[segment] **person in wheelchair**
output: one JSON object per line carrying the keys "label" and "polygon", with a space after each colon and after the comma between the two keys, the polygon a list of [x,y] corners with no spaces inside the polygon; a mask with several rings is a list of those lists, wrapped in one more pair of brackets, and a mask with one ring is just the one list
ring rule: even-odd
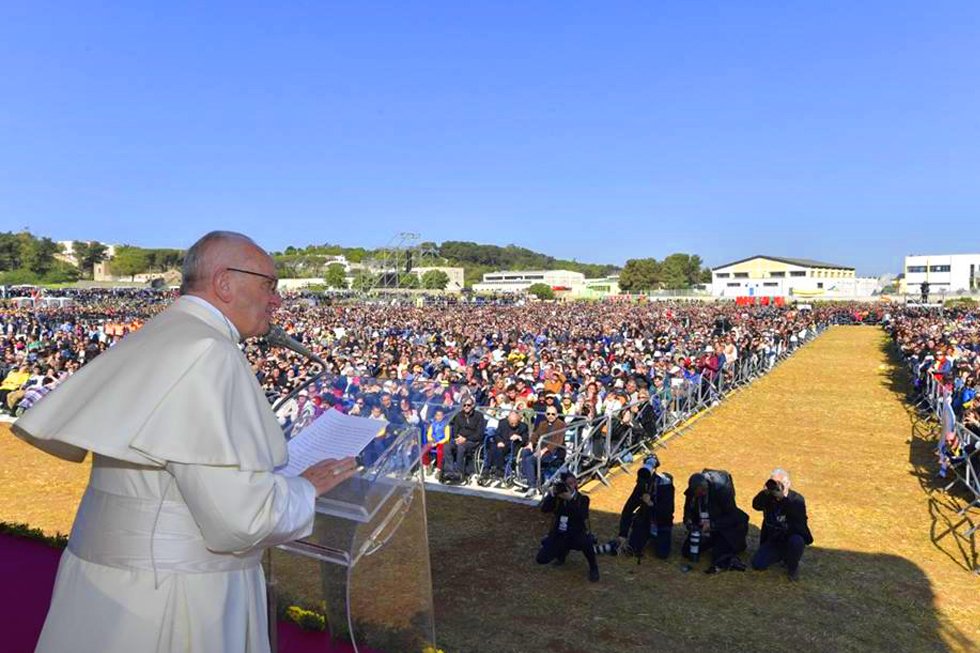
{"label": "person in wheelchair", "polygon": [[661,464],[655,453],[646,458],[643,466],[638,470],[636,484],[632,493],[624,505],[621,513],[618,543],[618,548],[625,553],[629,552],[641,559],[647,542],[653,542],[654,552],[657,558],[666,559],[670,554],[675,494],[672,475],[656,471]]}
{"label": "person in wheelchair", "polygon": [[442,482],[449,482],[464,483],[466,479],[466,461],[471,460],[478,446],[483,442],[486,426],[485,416],[475,410],[475,399],[471,396],[466,396],[462,402],[462,409],[453,417],[451,424],[453,435],[446,446],[444,459]]}
{"label": "person in wheelchair", "polygon": [[[545,420],[539,424],[531,435],[527,445],[519,451],[521,458],[519,463],[522,476],[528,487],[526,496],[533,497],[538,493],[538,469],[539,461],[543,477],[551,470],[560,468],[565,460],[564,433],[567,429],[566,423],[558,419],[558,411],[556,407],[551,407],[545,410]],[[543,439],[543,446],[538,446]]]}
{"label": "person in wheelchair", "polygon": [[682,547],[682,554],[694,562],[698,561],[701,553],[707,549],[712,550],[712,566],[705,572],[710,574],[726,570],[744,571],[746,567],[737,555],[747,549],[748,515],[736,506],[734,484],[731,476],[727,471],[706,469],[691,476],[686,491],[683,517],[688,533]]}
{"label": "person in wheelchair", "polygon": [[529,440],[528,427],[517,410],[511,410],[504,421],[499,425],[496,432],[492,438],[488,438],[484,458],[484,464],[479,484],[485,486],[495,483],[496,487],[505,487],[509,484],[505,468],[508,460],[513,461],[516,457],[517,451],[526,445]]}
{"label": "person in wheelchair", "polygon": [[596,583],[599,579],[599,571],[594,547],[595,539],[590,532],[589,523],[589,497],[579,493],[577,479],[573,473],[565,471],[560,474],[559,481],[552,485],[541,504],[541,512],[554,514],[552,526],[547,536],[542,541],[535,560],[539,564],[547,564],[554,561],[558,565],[564,564],[568,551],[577,550],[583,553],[589,565],[589,580]]}

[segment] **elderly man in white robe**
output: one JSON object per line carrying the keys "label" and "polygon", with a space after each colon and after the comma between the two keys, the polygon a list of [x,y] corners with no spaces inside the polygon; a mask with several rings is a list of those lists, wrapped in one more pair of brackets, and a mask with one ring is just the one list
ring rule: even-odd
{"label": "elderly man in white robe", "polygon": [[231,232],[211,232],[192,246],[185,256],[182,296],[168,309],[103,354],[43,399],[13,425],[16,435],[57,456],[79,462],[92,451],[92,473],[59,566],[52,601],[36,650],[41,653],[254,652],[269,650],[265,585],[259,557],[266,548],[311,534],[315,499],[354,474],[355,460],[323,461],[296,477],[285,477],[272,471],[287,460],[283,433],[238,344],[241,339],[266,333],[280,302],[274,261],[247,236]]}

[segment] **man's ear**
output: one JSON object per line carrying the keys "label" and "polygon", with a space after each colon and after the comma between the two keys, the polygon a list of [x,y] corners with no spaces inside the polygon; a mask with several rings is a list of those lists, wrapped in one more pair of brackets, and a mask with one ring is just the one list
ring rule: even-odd
{"label": "man's ear", "polygon": [[231,287],[231,276],[227,269],[219,268],[212,274],[211,284],[214,294],[224,303],[231,303],[233,297],[233,293]]}

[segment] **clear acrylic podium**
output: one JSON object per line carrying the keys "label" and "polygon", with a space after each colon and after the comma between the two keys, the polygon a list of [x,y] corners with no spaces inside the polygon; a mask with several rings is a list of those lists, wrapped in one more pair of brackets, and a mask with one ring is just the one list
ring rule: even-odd
{"label": "clear acrylic podium", "polygon": [[364,470],[317,501],[314,531],[310,537],[271,549],[265,559],[270,611],[270,636],[273,652],[279,651],[276,618],[292,605],[325,615],[327,629],[334,640],[351,641],[356,651],[372,650],[385,653],[420,652],[435,645],[434,622],[424,488],[420,460],[420,444],[418,427],[389,427],[388,435],[373,442],[362,455]]}

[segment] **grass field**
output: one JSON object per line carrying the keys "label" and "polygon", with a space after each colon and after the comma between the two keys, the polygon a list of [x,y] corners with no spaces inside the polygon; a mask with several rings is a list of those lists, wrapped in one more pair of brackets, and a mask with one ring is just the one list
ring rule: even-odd
{"label": "grass field", "polygon": [[[675,551],[665,563],[646,557],[642,565],[623,558],[601,558],[602,582],[588,584],[584,559],[574,552],[565,567],[537,567],[532,559],[549,521],[528,507],[437,493],[427,496],[437,625],[440,646],[448,653],[646,651],[980,651],[980,580],[969,571],[976,562],[976,545],[945,532],[955,506],[929,488],[932,459],[926,442],[912,435],[912,421],[903,403],[901,374],[889,358],[883,333],[870,327],[835,327],[772,373],[718,407],[660,453],[664,468],[683,484],[688,475],[705,467],[726,468],[734,474],[739,504],[751,514],[750,553],[756,548],[760,517],[748,503],[775,465],[793,473],[794,487],[806,497],[816,544],[805,552],[800,583],[789,583],[783,569],[706,576],[700,570],[683,573],[677,553],[681,529],[675,529]],[[49,531],[67,530],[87,474],[86,466],[59,463],[9,437],[1,437],[0,520],[28,522]],[[615,535],[619,509],[633,486],[631,475],[616,476],[611,488],[592,489],[593,529],[602,540]]]}

